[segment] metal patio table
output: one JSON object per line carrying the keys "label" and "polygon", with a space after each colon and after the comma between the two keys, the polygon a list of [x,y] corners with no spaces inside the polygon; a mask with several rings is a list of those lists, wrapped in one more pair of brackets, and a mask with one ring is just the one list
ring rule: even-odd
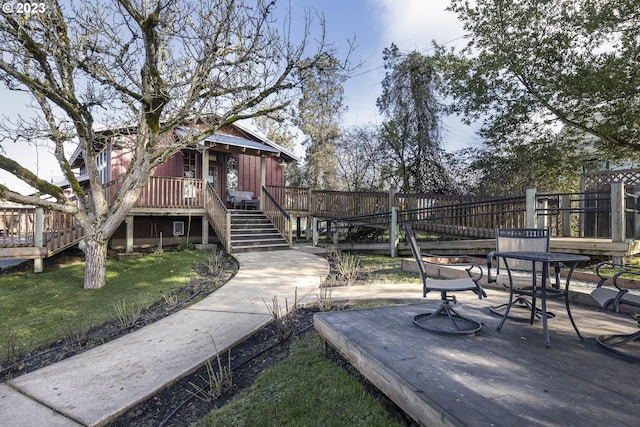
{"label": "metal patio table", "polygon": [[[495,252],[494,256],[502,258],[506,267],[509,279],[509,286],[510,290],[509,301],[503,317],[497,328],[499,332],[507,317],[515,296],[528,296],[532,298],[532,305],[531,324],[536,314],[536,298],[541,300],[541,309],[545,346],[550,347],[549,333],[548,332],[546,299],[553,297],[563,297],[569,318],[578,336],[582,341],[583,337],[572,316],[569,304],[569,286],[572,274],[578,262],[583,262],[591,260],[588,256],[572,254],[549,252]],[[508,259],[514,259],[532,262],[532,286],[520,288],[514,287],[511,272],[509,268]],[[563,289],[560,285],[559,276],[560,266],[564,266],[569,269]],[[548,287],[549,265],[555,266],[555,287]],[[537,284],[536,266],[542,265],[541,278],[541,285]]]}

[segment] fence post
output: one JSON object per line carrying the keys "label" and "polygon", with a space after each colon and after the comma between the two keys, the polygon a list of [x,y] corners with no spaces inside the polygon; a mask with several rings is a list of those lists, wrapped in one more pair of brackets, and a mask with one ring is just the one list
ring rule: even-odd
{"label": "fence post", "polygon": [[390,233],[390,249],[391,257],[394,258],[397,256],[398,238],[398,224],[397,211],[397,207],[393,206],[391,209]]}
{"label": "fence post", "polygon": [[537,228],[548,228],[548,202],[549,204],[548,198],[544,198],[539,198],[537,201],[537,212],[541,212],[536,214],[536,218]]}
{"label": "fence post", "polygon": [[579,233],[578,237],[583,238],[585,235],[585,224],[586,220],[585,215],[586,215],[585,211],[586,203],[585,198],[586,200],[586,184],[585,175],[583,172],[580,177],[580,187],[579,192],[580,190],[579,213]]}
{"label": "fence post", "polygon": [[640,206],[639,201],[640,203],[640,192],[635,192],[635,196],[637,197],[634,201],[634,222],[635,226],[634,231],[634,237],[633,235],[634,240],[640,237],[640,210],[638,209]]}
{"label": "fence post", "polygon": [[566,194],[562,196],[561,200],[562,208],[562,237],[571,237],[571,194]]}
{"label": "fence post", "polygon": [[[44,209],[38,206],[35,210],[35,217],[34,240],[34,246],[40,248],[44,248]],[[35,258],[34,261],[34,273],[43,273],[43,258]]]}
{"label": "fence post", "polygon": [[535,228],[537,220],[536,215],[536,188],[528,188],[526,191],[526,228]]}
{"label": "fence post", "polygon": [[395,202],[396,190],[394,189],[390,189],[388,193],[389,205],[389,209],[390,211],[393,210],[394,206],[396,206]]}

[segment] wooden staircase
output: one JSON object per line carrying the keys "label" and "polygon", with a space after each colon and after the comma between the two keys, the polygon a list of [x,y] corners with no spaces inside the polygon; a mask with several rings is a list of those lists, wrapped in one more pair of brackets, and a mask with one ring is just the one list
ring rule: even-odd
{"label": "wooden staircase", "polygon": [[263,212],[256,210],[230,210],[231,216],[231,245],[233,253],[247,252],[252,251],[279,250],[289,249],[289,244]]}

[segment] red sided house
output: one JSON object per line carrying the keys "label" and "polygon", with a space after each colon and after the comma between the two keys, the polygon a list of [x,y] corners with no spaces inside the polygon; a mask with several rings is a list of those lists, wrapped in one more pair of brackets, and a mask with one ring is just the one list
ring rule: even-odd
{"label": "red sided house", "polygon": [[[155,247],[189,242],[199,246],[218,243],[231,253],[254,250],[291,248],[291,225],[288,214],[280,207],[266,190],[266,186],[285,186],[285,164],[298,161],[293,153],[239,125],[234,124],[190,148],[182,150],[154,169],[136,204],[110,241],[110,248],[118,251],[133,252],[135,248]],[[120,178],[125,172],[130,160],[128,149],[122,147],[122,136],[106,137],[105,149],[98,155],[98,164],[107,196],[114,195]],[[87,179],[83,158],[77,153],[71,157],[72,168],[78,168],[80,182]],[[184,131],[177,127],[174,132]]]}

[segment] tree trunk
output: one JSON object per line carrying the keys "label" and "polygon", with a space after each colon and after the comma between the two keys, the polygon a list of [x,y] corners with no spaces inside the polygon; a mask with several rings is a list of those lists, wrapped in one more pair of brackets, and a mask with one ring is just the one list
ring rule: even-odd
{"label": "tree trunk", "polygon": [[85,253],[85,268],[84,289],[96,289],[104,287],[106,283],[107,242],[100,241],[90,237],[87,238],[79,244],[79,248]]}

